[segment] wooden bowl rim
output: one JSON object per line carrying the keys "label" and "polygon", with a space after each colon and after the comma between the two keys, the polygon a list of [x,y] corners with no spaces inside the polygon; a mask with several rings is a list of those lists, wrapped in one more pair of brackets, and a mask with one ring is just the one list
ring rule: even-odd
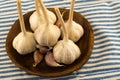
{"label": "wooden bowl rim", "polygon": [[[47,74],[42,74],[42,73],[41,74],[35,73],[32,71],[28,69],[27,71],[26,67],[21,66],[21,64],[16,64],[17,62],[14,59],[12,59],[11,55],[9,54],[8,48],[9,48],[9,45],[7,44],[7,41],[8,41],[8,36],[11,36],[9,35],[11,31],[11,29],[14,27],[15,23],[18,21],[18,19],[14,23],[9,31],[7,38],[6,38],[6,51],[8,56],[9,56],[10,60],[18,67],[22,70],[26,71],[27,73],[34,74],[34,75],[44,76],[44,77],[57,77],[57,76],[62,76],[62,75],[65,75],[67,74],[77,70],[81,68],[87,62],[90,57],[90,56],[92,52],[92,50],[94,45],[94,34],[93,34],[92,26],[90,31],[90,38],[91,40],[90,41],[91,41],[89,45],[91,45],[91,47],[89,48],[88,52],[89,52],[89,54],[86,53],[87,54],[88,58],[83,61],[82,66],[78,66],[76,67],[74,66],[73,69],[65,73],[60,72],[60,74],[55,74],[53,75],[53,74],[49,74],[48,76]],[[34,11],[27,12],[26,14],[24,14],[24,16],[27,15],[29,13]],[[84,19],[86,20],[87,23],[90,23],[84,18],[84,16],[81,15],[81,17],[83,17]],[[69,10],[69,9],[59,8],[64,10]],[[48,8],[48,9],[52,9],[52,8]],[[74,11],[75,12],[75,11]],[[76,12],[77,13],[77,12]],[[91,25],[90,26],[91,26]]]}

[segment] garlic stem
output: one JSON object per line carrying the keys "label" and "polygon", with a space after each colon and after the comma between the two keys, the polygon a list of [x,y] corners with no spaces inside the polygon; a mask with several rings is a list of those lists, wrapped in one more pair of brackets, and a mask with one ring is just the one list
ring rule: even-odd
{"label": "garlic stem", "polygon": [[44,5],[42,0],[38,0],[39,3],[43,12],[46,22],[47,26],[49,23],[48,16],[47,12],[48,14],[46,7],[45,9],[45,5]]}
{"label": "garlic stem", "polygon": [[39,10],[38,0],[35,0],[36,11],[39,16],[37,17],[41,18],[39,17],[40,15],[40,8]]}
{"label": "garlic stem", "polygon": [[20,23],[21,30],[25,36],[26,34],[26,32],[24,20],[22,13],[21,4],[21,0],[17,0],[16,3],[17,1],[17,6],[19,19]]}
{"label": "garlic stem", "polygon": [[61,14],[58,7],[54,7],[54,8],[59,20],[60,20],[60,22],[63,28],[62,30],[64,35],[63,40],[68,41],[68,34],[67,30],[65,26],[65,23],[64,22]]}
{"label": "garlic stem", "polygon": [[73,16],[74,6],[75,0],[71,0],[71,5],[69,15],[68,23],[71,25],[73,20]]}

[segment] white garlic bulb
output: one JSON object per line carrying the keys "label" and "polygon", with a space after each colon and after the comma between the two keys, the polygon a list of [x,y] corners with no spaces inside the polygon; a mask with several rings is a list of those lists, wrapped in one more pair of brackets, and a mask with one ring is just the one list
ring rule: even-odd
{"label": "white garlic bulb", "polygon": [[36,44],[33,33],[29,32],[25,32],[27,33],[25,34],[22,32],[21,32],[14,38],[13,43],[14,50],[15,48],[19,54],[23,55],[33,52],[36,48]]}
{"label": "white garlic bulb", "polygon": [[19,54],[23,55],[33,52],[36,48],[36,42],[34,36],[35,35],[31,32],[27,32],[25,28],[24,20],[22,14],[21,5],[21,1],[19,0],[17,0],[17,4],[19,16],[20,24],[22,32],[19,33],[14,39],[12,44],[13,44],[14,49],[16,49]]}
{"label": "white garlic bulb", "polygon": [[45,23],[43,24],[38,25],[42,27],[38,27],[35,32],[34,34],[35,36],[36,41],[37,41],[40,46],[48,46],[49,48],[55,45],[57,42],[60,36],[60,29],[55,25],[49,22],[48,16],[49,16],[45,8],[45,6],[44,6],[42,1],[40,0],[39,2],[42,10],[44,14],[45,19]]}
{"label": "white garlic bulb", "polygon": [[61,23],[61,27],[63,27],[63,29],[62,30],[64,35],[63,40],[58,41],[56,45],[54,46],[53,50],[53,54],[56,61],[60,63],[69,64],[73,63],[76,59],[78,59],[81,53],[80,49],[79,48],[73,41],[68,39],[68,34],[67,30],[65,26],[65,24],[60,13],[59,9],[57,8],[55,8],[56,13]]}
{"label": "white garlic bulb", "polygon": [[[39,5],[37,0],[35,0],[36,10],[36,12],[35,10],[31,16],[30,16],[29,20],[31,29],[34,31],[35,31],[40,24],[42,24],[46,23],[43,11],[41,9],[40,11]],[[48,19],[50,23],[54,24],[56,22],[56,18],[55,14],[47,9],[46,10],[48,14]]]}
{"label": "white garlic bulb", "polygon": [[76,42],[83,36],[84,32],[84,31],[81,25],[77,23],[74,21],[73,20],[70,24],[69,21],[65,23],[66,28],[67,27],[69,39],[75,42]]}
{"label": "white garlic bulb", "polygon": [[71,0],[71,8],[69,14],[69,18],[67,22],[65,22],[65,26],[67,27],[69,39],[75,42],[76,42],[83,36],[84,32],[84,31],[81,25],[77,23],[74,21],[73,20],[73,13],[75,0]]}
{"label": "white garlic bulb", "polygon": [[35,36],[35,38],[39,45],[44,46],[48,46],[49,48],[55,45],[57,42],[60,36],[60,29],[56,26],[52,24],[48,24],[50,25],[43,25],[42,28],[38,27],[34,34]]}

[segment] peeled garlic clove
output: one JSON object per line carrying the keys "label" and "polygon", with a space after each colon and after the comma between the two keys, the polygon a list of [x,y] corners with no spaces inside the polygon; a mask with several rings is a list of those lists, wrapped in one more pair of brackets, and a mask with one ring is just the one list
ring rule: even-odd
{"label": "peeled garlic clove", "polygon": [[34,60],[35,64],[34,62],[33,67],[35,67],[42,61],[43,57],[43,56],[37,49],[34,53]]}
{"label": "peeled garlic clove", "polygon": [[55,67],[60,67],[64,65],[61,65],[55,61],[53,54],[54,53],[48,52],[45,56],[45,61],[48,66]]}

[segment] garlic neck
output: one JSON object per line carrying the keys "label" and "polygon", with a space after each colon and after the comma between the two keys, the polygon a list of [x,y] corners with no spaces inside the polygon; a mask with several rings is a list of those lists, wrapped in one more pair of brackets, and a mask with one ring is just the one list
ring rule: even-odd
{"label": "garlic neck", "polygon": [[47,26],[49,24],[48,13],[46,8],[42,1],[43,0],[38,0],[39,2],[44,15]]}
{"label": "garlic neck", "polygon": [[21,4],[21,0],[17,0],[17,2],[18,14],[20,23],[21,31],[22,31],[25,36],[26,34],[26,32],[24,20],[22,13]]}
{"label": "garlic neck", "polygon": [[73,15],[74,7],[75,0],[71,0],[71,5],[69,15],[68,23],[71,24],[72,24],[73,19]]}
{"label": "garlic neck", "polygon": [[65,26],[65,24],[63,20],[62,16],[58,8],[59,7],[56,7],[54,8],[59,20],[60,20],[61,26],[62,26],[62,30],[64,35],[63,39],[64,41],[68,41],[68,32]]}
{"label": "garlic neck", "polygon": [[39,7],[38,0],[35,0],[36,11],[38,16],[38,20],[40,23],[40,17],[41,15]]}

